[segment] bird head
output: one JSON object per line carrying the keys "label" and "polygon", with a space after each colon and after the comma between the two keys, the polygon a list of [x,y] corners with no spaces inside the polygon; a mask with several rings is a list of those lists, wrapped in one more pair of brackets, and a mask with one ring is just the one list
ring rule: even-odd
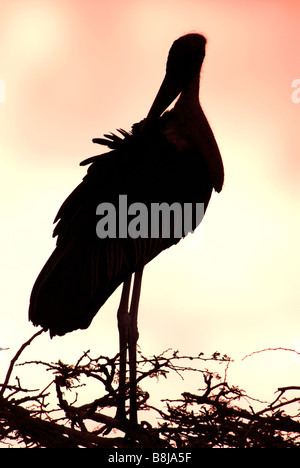
{"label": "bird head", "polygon": [[180,39],[175,40],[169,52],[166,69],[166,75],[172,80],[178,83],[180,90],[184,87],[189,80],[200,73],[200,69],[205,56],[205,51],[206,39],[203,35],[192,33],[194,34],[188,34],[179,38]]}
{"label": "bird head", "polygon": [[175,40],[169,52],[166,69],[166,73],[163,81],[155,99],[152,105],[145,121],[144,126],[148,126],[161,115],[195,76],[199,76],[201,66],[204,61],[206,40],[204,36],[194,33],[183,36]]}

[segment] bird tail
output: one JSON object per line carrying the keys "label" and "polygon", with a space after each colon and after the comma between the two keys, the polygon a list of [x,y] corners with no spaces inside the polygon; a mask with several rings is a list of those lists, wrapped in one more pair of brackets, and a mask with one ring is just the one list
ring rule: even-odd
{"label": "bird tail", "polygon": [[52,254],[44,266],[37,278],[31,293],[29,308],[29,318],[35,326],[40,325],[45,330],[49,330],[51,336],[64,334],[83,325],[81,322],[78,312],[80,308],[78,303],[74,302],[81,298],[76,291],[76,286],[78,287],[78,281],[75,281],[74,274],[74,265],[71,258],[64,249],[57,247]]}
{"label": "bird tail", "polygon": [[118,287],[134,270],[134,264],[130,269],[125,258],[124,249],[120,243],[103,239],[101,249],[97,243],[74,242],[66,246],[58,244],[38,276],[31,292],[29,308],[29,318],[35,326],[39,325],[45,330],[49,330],[51,337],[55,335],[63,335],[74,330],[87,328],[101,307]]}
{"label": "bird tail", "polygon": [[33,287],[31,294],[29,308],[29,318],[35,326],[39,325],[45,330],[49,330],[51,337],[55,335],[61,335],[79,328],[84,329],[89,326],[94,316],[102,305],[107,300],[109,292],[103,287],[98,293],[98,298],[95,294],[95,280],[94,261],[91,265],[92,256],[79,251],[82,255],[78,255],[78,250],[69,246],[69,248],[57,246],[39,274]]}

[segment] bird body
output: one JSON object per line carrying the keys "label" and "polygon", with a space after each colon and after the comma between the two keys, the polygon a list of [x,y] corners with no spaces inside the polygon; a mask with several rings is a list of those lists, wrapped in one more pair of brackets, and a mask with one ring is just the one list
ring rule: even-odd
{"label": "bird body", "polygon": [[[213,189],[219,192],[222,188],[224,175],[221,156],[213,134],[199,102],[199,74],[204,55],[205,39],[201,35],[193,34],[177,40],[177,51],[169,54],[166,76],[146,119],[134,125],[129,133],[121,131],[121,137],[112,134],[93,141],[110,148],[110,152],[84,160],[81,165],[90,165],[83,180],[62,205],[55,219],[56,225],[53,235],[57,237],[57,245],[38,277],[32,291],[28,316],[34,325],[40,325],[52,335],[61,335],[79,328],[87,328],[98,311],[115,290],[134,273],[152,260],[165,249],[178,243],[180,239],[174,235],[176,223],[183,221],[171,217],[170,236],[147,237],[99,238],[96,232],[98,204],[106,201],[118,208],[120,194],[126,195],[128,204],[141,203],[150,210],[153,203],[179,203],[183,210],[185,205],[193,207],[191,227],[195,230],[198,221],[194,219],[195,205],[201,202],[206,210]],[[184,70],[181,64],[179,75],[173,69],[179,66],[174,58],[176,52],[186,60],[186,54],[181,53],[182,43],[186,49],[185,41],[191,44],[190,48],[197,51],[197,62],[189,71]],[[162,113],[166,108],[180,91],[180,96],[173,109]],[[152,223],[149,215],[148,224]]]}

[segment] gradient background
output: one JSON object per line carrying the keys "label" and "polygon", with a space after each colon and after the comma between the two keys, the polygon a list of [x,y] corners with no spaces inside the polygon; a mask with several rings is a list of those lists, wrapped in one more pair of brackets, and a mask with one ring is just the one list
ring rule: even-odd
{"label": "gradient background", "polygon": [[[140,345],[145,355],[157,354],[168,348],[178,349],[184,354],[212,353],[216,351],[230,355],[235,361],[229,368],[228,379],[258,397],[270,399],[278,386],[298,384],[299,360],[296,354],[288,352],[264,353],[242,361],[244,356],[256,350],[271,347],[293,348],[300,351],[299,249],[300,139],[299,135],[300,105],[292,101],[292,81],[300,77],[300,2],[296,0],[138,0],[120,1],[64,0],[0,0],[0,78],[6,85],[5,103],[0,103],[1,198],[0,347],[11,348],[0,353],[1,379],[10,360],[22,343],[36,331],[27,320],[29,296],[36,277],[55,245],[52,238],[53,220],[60,205],[85,174],[85,168],[79,168],[79,161],[99,152],[99,148],[92,144],[92,138],[121,127],[127,129],[146,115],[163,77],[168,49],[178,36],[194,31],[202,33],[208,38],[207,53],[202,72],[200,99],[220,147],[225,167],[225,185],[221,194],[214,193],[201,230],[199,243],[186,241],[162,254],[145,269],[139,315]],[[50,340],[47,334],[41,336],[24,352],[23,359],[58,359],[73,362],[88,348],[95,355],[103,354],[114,355],[118,350],[116,311],[120,295],[119,289],[98,314],[89,329]],[[34,375],[30,388],[39,386],[39,375]],[[177,379],[171,391],[180,392],[181,380]],[[197,389],[201,382],[197,378],[187,390]],[[159,397],[168,397],[161,387],[156,386]]]}

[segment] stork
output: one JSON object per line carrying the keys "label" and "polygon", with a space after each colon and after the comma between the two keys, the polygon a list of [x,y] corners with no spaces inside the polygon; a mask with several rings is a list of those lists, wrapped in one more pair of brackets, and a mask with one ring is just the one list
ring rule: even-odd
{"label": "stork", "polygon": [[[120,303],[117,314],[118,321],[120,358],[118,418],[126,419],[125,390],[127,351],[129,355],[130,396],[129,420],[137,423],[136,392],[136,348],[138,337],[138,308],[144,267],[162,251],[178,243],[188,233],[185,228],[178,237],[178,227],[182,227],[184,220],[189,219],[192,232],[203,218],[196,215],[196,208],[200,203],[205,213],[213,190],[221,192],[224,176],[223,164],[217,143],[199,101],[200,70],[204,59],[206,40],[203,35],[192,33],[176,39],[169,52],[164,79],[146,118],[133,126],[130,132],[119,130],[120,135],[110,134],[94,139],[95,143],[107,146],[111,151],[84,160],[80,165],[89,165],[87,173],[81,182],[63,203],[55,219],[56,225],[52,236],[57,237],[56,247],[37,278],[32,290],[29,308],[29,318],[35,326],[39,325],[50,332],[50,336],[61,335],[74,330],[87,328],[98,311],[118,287],[123,284]],[[170,210],[168,236],[161,225],[155,226],[150,214],[146,219],[147,227],[155,228],[156,235],[152,235],[136,228],[135,235],[118,234],[118,229],[113,230],[114,234],[109,236],[109,230],[100,235],[96,228],[99,217],[99,204],[108,203],[122,215],[119,199],[122,194],[131,207],[141,204],[149,210],[155,205],[181,206],[181,212]],[[178,96],[180,96],[171,110],[166,110]],[[117,216],[114,227],[121,227]],[[134,282],[131,294],[131,282],[134,275]]]}

